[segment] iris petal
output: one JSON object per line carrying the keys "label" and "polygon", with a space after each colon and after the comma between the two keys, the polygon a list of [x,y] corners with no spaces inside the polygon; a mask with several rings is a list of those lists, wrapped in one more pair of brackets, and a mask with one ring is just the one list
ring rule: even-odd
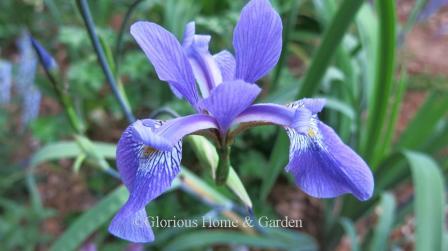
{"label": "iris petal", "polygon": [[177,97],[180,93],[184,97],[195,107],[199,99],[193,73],[187,57],[181,46],[175,37],[169,32],[160,26],[150,22],[138,21],[131,26],[131,33],[153,65],[157,73],[160,80],[168,82],[176,91],[175,93]]}
{"label": "iris petal", "polygon": [[344,144],[332,129],[318,120],[317,113],[321,111],[325,103],[325,99],[303,99],[292,103],[286,107],[274,104],[259,104],[253,105],[244,110],[234,121],[234,125],[245,123],[255,124],[260,123],[276,124],[285,127],[290,140],[289,162],[285,169],[294,176],[298,186],[310,195],[320,198],[332,198],[343,194],[350,193],[360,200],[365,200],[371,197],[373,192],[373,176],[368,166],[351,148]]}
{"label": "iris petal", "polygon": [[186,25],[184,36],[183,47],[187,55],[195,77],[202,95],[204,98],[209,96],[212,89],[222,82],[222,77],[220,69],[214,57],[210,54],[209,49],[209,43],[211,39],[211,35],[195,35],[195,23],[191,22]]}
{"label": "iris petal", "polygon": [[239,21],[236,26],[234,31],[233,44],[235,49],[236,59],[236,79],[242,79],[248,82],[253,83],[261,78],[271,70],[277,62],[281,53],[282,41],[282,24],[280,16],[278,15],[267,0],[251,0],[242,10]]}
{"label": "iris petal", "polygon": [[321,112],[325,106],[326,100],[322,98],[305,98],[300,100],[299,99],[299,103],[303,104],[304,107],[309,110],[314,114]]}
{"label": "iris petal", "polygon": [[289,162],[285,169],[295,177],[296,184],[305,192],[315,197],[322,198],[331,198],[339,196],[343,194],[350,193],[360,200],[368,200],[372,195],[374,186],[372,173],[367,165],[352,149],[342,142],[333,129],[318,120],[314,114],[309,123],[304,129],[285,128],[291,141]]}
{"label": "iris petal", "polygon": [[224,50],[214,55],[213,56],[221,72],[223,81],[230,81],[235,79],[235,70],[236,64],[234,56],[229,52],[226,50]]}
{"label": "iris petal", "polygon": [[163,125],[155,130],[155,133],[165,138],[174,145],[185,136],[192,133],[203,130],[208,129],[217,129],[218,127],[215,118],[208,115],[202,114],[195,114],[170,120],[166,121]]}
{"label": "iris petal", "polygon": [[122,239],[137,243],[143,243],[150,242],[154,240],[154,234],[150,226],[145,208],[137,211],[133,214],[129,215],[124,215],[120,210],[113,219],[108,229],[110,233]]}
{"label": "iris petal", "polygon": [[261,90],[258,86],[239,80],[233,81],[224,82],[214,89],[209,97],[204,100],[198,105],[204,110],[210,113],[216,120],[222,133],[226,132],[235,118],[249,106],[250,106],[260,92]]}
{"label": "iris petal", "polygon": [[251,123],[255,124],[260,123],[266,123],[278,125],[283,126],[289,126],[294,120],[295,113],[294,109],[289,108],[284,106],[270,103],[264,103],[260,104],[256,104],[250,106],[241,113],[233,122],[234,125],[244,123]]}
{"label": "iris petal", "polygon": [[135,141],[140,142],[155,149],[162,150],[166,151],[171,150],[172,146],[168,140],[157,134],[153,132],[154,125],[153,123],[149,124],[144,122],[140,120],[137,120],[133,125],[131,128],[132,134],[134,138]]}
{"label": "iris petal", "polygon": [[[113,234],[124,239],[135,242],[148,242],[153,240],[154,236],[147,219],[145,208],[146,204],[157,197],[169,188],[173,180],[180,171],[180,167],[182,144],[180,140],[170,151],[159,151],[148,147],[141,142],[135,140],[133,125],[131,125],[124,132],[117,146],[117,164],[119,172],[123,182],[130,192],[129,199],[116,215],[109,227],[109,231]],[[149,129],[155,129],[160,125],[154,124],[154,127]]]}

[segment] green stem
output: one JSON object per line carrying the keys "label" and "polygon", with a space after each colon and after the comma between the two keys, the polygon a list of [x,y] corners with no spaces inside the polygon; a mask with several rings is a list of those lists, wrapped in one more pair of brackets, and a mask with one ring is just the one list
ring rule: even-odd
{"label": "green stem", "polygon": [[224,185],[226,182],[229,175],[230,163],[230,153],[231,147],[229,146],[224,146],[221,148],[217,149],[218,151],[219,159],[217,168],[216,173],[216,184],[219,185]]}
{"label": "green stem", "polygon": [[125,15],[121,24],[114,50],[115,59],[116,71],[119,72],[119,62],[121,58],[121,53],[122,49],[123,39],[128,22],[133,12],[139,4],[143,2],[142,0],[135,0],[129,7]]}
{"label": "green stem", "polygon": [[[42,67],[53,88],[55,92],[59,102],[64,108],[65,114],[67,117],[72,128],[76,133],[81,134],[83,133],[85,129],[79,117],[75,111],[73,103],[69,95],[68,95],[62,90],[61,86],[47,67]],[[38,49],[33,45],[34,50],[35,50],[41,65],[45,65],[42,55],[38,53]]]}
{"label": "green stem", "polygon": [[135,122],[135,118],[132,113],[129,107],[125,101],[117,86],[118,86],[116,82],[106,58],[104,51],[100,44],[100,42],[95,30],[95,26],[90,11],[89,7],[86,0],[77,0],[78,7],[81,13],[84,22],[87,28],[88,32],[90,38],[96,53],[104,74],[109,85],[114,95],[125,115],[129,123]]}

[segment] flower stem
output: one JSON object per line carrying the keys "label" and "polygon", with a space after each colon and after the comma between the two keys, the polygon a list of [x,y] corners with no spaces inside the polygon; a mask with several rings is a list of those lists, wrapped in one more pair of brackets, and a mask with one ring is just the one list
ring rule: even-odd
{"label": "flower stem", "polygon": [[130,108],[125,101],[122,94],[119,91],[114,77],[110,67],[107,62],[105,54],[103,49],[100,44],[98,36],[95,31],[95,28],[88,4],[87,4],[86,0],[76,0],[77,4],[81,14],[84,22],[87,28],[88,32],[90,38],[96,53],[102,69],[108,83],[114,95],[125,115],[129,123],[135,122],[135,118],[131,112]]}
{"label": "flower stem", "polygon": [[71,100],[70,96],[65,93],[62,89],[60,84],[55,78],[50,70],[45,65],[44,59],[42,55],[38,51],[38,49],[34,43],[33,47],[44,70],[46,75],[50,82],[55,92],[60,104],[65,108],[64,110],[67,117],[72,128],[76,133],[81,134],[83,133],[85,129],[83,124],[79,118],[79,117],[75,111],[72,100]]}
{"label": "flower stem", "polygon": [[222,147],[217,149],[219,157],[218,166],[217,165],[216,176],[216,184],[219,185],[224,185],[226,182],[229,174],[230,164],[230,146],[224,146]]}
{"label": "flower stem", "polygon": [[139,4],[143,2],[143,0],[135,0],[129,7],[125,15],[121,24],[120,28],[116,42],[114,51],[115,61],[117,72],[119,71],[119,62],[121,58],[121,54],[123,41],[124,34],[129,20],[133,12]]}

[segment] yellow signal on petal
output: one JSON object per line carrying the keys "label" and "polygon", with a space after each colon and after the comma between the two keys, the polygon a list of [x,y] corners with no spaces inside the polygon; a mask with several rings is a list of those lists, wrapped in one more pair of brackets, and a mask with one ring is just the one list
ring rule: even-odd
{"label": "yellow signal on petal", "polygon": [[311,128],[307,130],[309,131],[307,132],[308,136],[313,138],[317,136],[315,131]]}
{"label": "yellow signal on petal", "polygon": [[143,150],[143,154],[145,157],[149,157],[148,156],[156,151],[154,148],[147,146],[145,146]]}

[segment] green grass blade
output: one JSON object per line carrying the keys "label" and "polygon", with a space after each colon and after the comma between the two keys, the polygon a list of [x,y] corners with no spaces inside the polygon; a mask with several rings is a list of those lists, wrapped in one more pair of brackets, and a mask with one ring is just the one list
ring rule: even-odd
{"label": "green grass blade", "polygon": [[182,168],[178,178],[182,183],[183,187],[188,191],[199,197],[203,200],[210,204],[219,205],[225,208],[232,208],[233,202],[229,199],[217,191],[208,184],[186,168]]}
{"label": "green grass blade", "polygon": [[241,180],[235,170],[231,167],[229,170],[229,175],[226,184],[240,199],[247,207],[252,208],[253,206],[252,202]]}
{"label": "green grass blade", "polygon": [[128,196],[128,192],[124,186],[120,186],[108,195],[91,209],[80,216],[55,242],[50,249],[50,251],[70,251],[75,249],[84,242],[84,240],[96,230],[107,222],[126,200]]}
{"label": "green grass blade", "polygon": [[357,0],[347,0],[342,2],[325,32],[321,43],[314,56],[310,66],[302,82],[302,86],[297,96],[297,98],[312,96],[318,90],[321,81],[323,77],[345,34],[356,14],[364,2]]}
{"label": "green grass blade", "polygon": [[29,165],[29,167],[26,172],[26,182],[27,188],[29,192],[32,206],[36,213],[41,214],[44,210],[40,194],[38,190],[34,172],[36,167],[40,164],[47,161],[56,160],[66,158],[73,158],[83,153],[76,142],[71,142],[67,141],[63,142],[54,143],[47,145],[38,150],[31,158]]}
{"label": "green grass blade", "polygon": [[[55,143],[49,144],[41,148],[36,152],[32,155],[26,174],[26,183],[30,194],[31,200],[33,207],[38,213],[43,211],[43,206],[41,200],[40,195],[38,191],[36,182],[34,174],[35,168],[40,164],[49,161],[62,159],[69,158],[76,158],[77,156],[85,154],[84,151],[77,142],[71,141],[62,141]],[[93,148],[95,152],[106,158],[115,159],[115,145],[107,143],[97,142],[93,142]]]}
{"label": "green grass blade", "polygon": [[375,80],[373,88],[373,96],[369,102],[368,113],[367,136],[364,146],[363,151],[368,162],[372,161],[377,147],[382,147],[379,141],[385,124],[384,122],[387,115],[388,103],[391,93],[393,81],[395,66],[396,33],[395,32],[396,23],[395,2],[388,0],[378,0],[376,9],[378,13],[379,27],[379,41],[375,65],[376,69],[375,74]]}
{"label": "green grass blade", "polygon": [[216,230],[202,230],[184,234],[176,238],[167,245],[163,250],[168,251],[196,250],[201,247],[209,247],[212,245],[226,244],[233,245],[242,245],[257,248],[281,250],[287,250],[306,251],[317,250],[315,243],[311,238],[303,238],[295,243],[288,243],[283,240],[270,237],[271,236],[258,236],[248,235],[240,232]]}
{"label": "green grass blade", "polygon": [[360,251],[358,236],[356,230],[356,228],[351,220],[347,218],[342,218],[340,221],[340,223],[344,229],[345,233],[347,234],[350,240],[351,244],[351,251]]}
{"label": "green grass blade", "polygon": [[359,36],[361,43],[363,51],[366,55],[362,55],[361,66],[362,72],[364,76],[362,79],[363,92],[363,96],[367,97],[367,104],[372,99],[373,93],[374,80],[375,72],[375,65],[371,62],[376,62],[377,50],[379,49],[378,42],[378,29],[378,21],[377,17],[373,11],[373,8],[368,4],[364,4],[360,10],[356,18],[357,31],[359,32]]}
{"label": "green grass blade", "polygon": [[[398,115],[401,109],[402,100],[407,88],[407,81],[408,79],[406,70],[403,70],[401,78],[398,82],[398,86],[394,96],[395,96],[391,105],[391,109],[384,135],[383,147],[379,148],[379,152],[376,156],[380,157],[387,153],[391,150],[392,146],[392,141],[394,133],[395,133],[396,123],[398,119]],[[377,157],[373,163],[373,166],[376,166],[378,159]]]}
{"label": "green grass blade", "polygon": [[402,30],[399,38],[403,40],[399,42],[403,42],[405,37],[410,30],[411,32],[412,27],[414,26],[418,19],[418,17],[422,10],[424,8],[427,1],[428,0],[416,0],[411,12],[408,17],[407,21],[404,26]]}
{"label": "green grass blade", "polygon": [[384,193],[382,196],[379,207],[376,209],[379,213],[379,221],[376,226],[374,230],[373,237],[370,243],[370,249],[368,249],[372,251],[381,250],[388,250],[388,243],[389,235],[392,229],[394,223],[396,206],[395,199],[393,195],[389,193]]}
{"label": "green grass blade", "polygon": [[48,161],[61,159],[66,158],[72,158],[77,156],[82,153],[81,149],[76,142],[70,141],[65,141],[63,142],[53,143],[45,146],[39,149],[32,157],[30,163],[31,166],[36,166],[44,162]]}
{"label": "green grass blade", "polygon": [[339,112],[351,121],[354,121],[356,117],[354,109],[349,105],[338,99],[336,99],[329,97],[322,97],[326,99],[326,104],[325,109],[330,109],[334,111],[335,112]]}
{"label": "green grass blade", "polygon": [[421,108],[404,132],[400,138],[398,145],[400,147],[410,149],[419,149],[427,140],[433,133],[436,127],[438,122],[448,113],[448,95],[444,93],[432,93],[427,99],[425,103]]}
{"label": "green grass blade", "polygon": [[[30,161],[30,166],[34,167],[44,162],[61,159],[68,158],[74,158],[83,153],[83,151],[77,142],[71,141],[62,141],[55,143],[49,144],[39,149],[32,157]],[[99,142],[93,142],[93,145],[97,153],[100,154],[106,158],[115,159],[116,146],[114,144]]]}
{"label": "green grass blade", "polygon": [[299,9],[299,5],[304,2],[300,0],[293,0],[291,4],[289,13],[288,14],[284,28],[282,43],[282,51],[273,75],[271,86],[273,86],[271,88],[273,91],[276,87],[280,78],[281,73],[284,68],[284,64],[286,60],[286,56],[288,53],[288,45],[290,41],[290,35],[293,31],[295,26]]}
{"label": "green grass blade", "polygon": [[288,148],[289,143],[289,139],[285,132],[280,131],[278,134],[271,153],[268,165],[269,168],[267,169],[261,186],[260,193],[260,199],[265,200],[269,194],[270,191],[280,173],[283,169],[283,167],[287,164],[289,151]]}
{"label": "green grass blade", "polygon": [[444,212],[445,201],[444,192],[444,185],[443,176],[437,164],[429,156],[416,152],[407,151],[404,153],[409,163],[411,168],[415,190],[415,202],[414,207],[416,220],[415,224],[416,228],[416,244],[415,248],[417,251],[436,250],[442,250],[442,239],[444,231],[444,225],[445,221]]}
{"label": "green grass blade", "polygon": [[440,127],[433,135],[424,148],[427,151],[431,153],[436,152],[442,149],[448,145],[448,121],[445,121],[445,124]]}

